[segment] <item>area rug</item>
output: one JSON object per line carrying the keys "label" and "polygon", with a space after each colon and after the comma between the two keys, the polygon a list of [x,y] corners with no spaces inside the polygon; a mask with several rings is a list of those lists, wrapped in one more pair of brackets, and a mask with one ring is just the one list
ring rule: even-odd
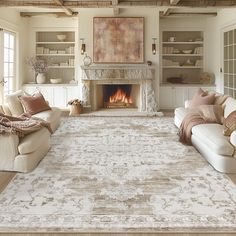
{"label": "area rug", "polygon": [[177,131],[171,118],[160,118],[154,117],[145,118],[123,117],[81,117],[79,118],[64,118],[60,127],[52,136],[52,147],[48,154],[34,171],[28,174],[17,174],[13,180],[0,195],[0,231],[14,230],[19,231],[61,231],[92,232],[107,231],[111,232],[130,231],[151,231],[201,229],[214,230],[218,228],[222,230],[236,230],[236,187],[227,176],[214,170],[192,146],[185,146],[178,142]]}

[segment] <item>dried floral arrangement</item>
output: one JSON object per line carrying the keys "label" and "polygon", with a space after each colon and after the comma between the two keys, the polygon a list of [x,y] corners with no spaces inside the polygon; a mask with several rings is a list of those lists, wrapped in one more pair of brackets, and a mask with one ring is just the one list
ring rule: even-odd
{"label": "dried floral arrangement", "polygon": [[47,72],[49,68],[49,64],[47,60],[36,58],[38,57],[31,57],[27,59],[26,63],[30,66],[32,70],[39,74],[39,73],[43,73]]}
{"label": "dried floral arrangement", "polygon": [[83,106],[83,104],[81,100],[77,99],[73,99],[74,100],[70,100],[68,103],[68,105],[78,105]]}

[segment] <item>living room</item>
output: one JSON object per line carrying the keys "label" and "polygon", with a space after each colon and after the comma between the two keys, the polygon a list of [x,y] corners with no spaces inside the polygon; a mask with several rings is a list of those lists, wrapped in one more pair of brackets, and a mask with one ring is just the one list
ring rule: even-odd
{"label": "living room", "polygon": [[55,235],[59,234],[68,235],[151,235],[236,235],[236,161],[235,157],[236,139],[236,81],[236,1],[209,1],[161,0],[139,1],[134,0],[98,1],[41,0],[37,1],[10,0],[0,2],[0,135],[0,235]]}

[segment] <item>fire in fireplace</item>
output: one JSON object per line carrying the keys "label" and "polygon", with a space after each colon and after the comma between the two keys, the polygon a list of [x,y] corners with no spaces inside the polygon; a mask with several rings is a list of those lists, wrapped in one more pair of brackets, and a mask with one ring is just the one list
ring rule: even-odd
{"label": "fire in fireplace", "polygon": [[133,102],[131,96],[132,85],[104,85],[103,88],[104,106],[106,108],[127,108],[134,107]]}

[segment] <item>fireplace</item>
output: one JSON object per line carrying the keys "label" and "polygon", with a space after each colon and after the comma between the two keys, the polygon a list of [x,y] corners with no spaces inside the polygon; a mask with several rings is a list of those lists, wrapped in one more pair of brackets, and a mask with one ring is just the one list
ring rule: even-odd
{"label": "fireplace", "polygon": [[158,105],[156,101],[154,87],[155,67],[143,65],[92,65],[88,67],[81,65],[82,71],[81,77],[82,81],[82,100],[85,108],[94,111],[104,108],[127,108],[132,107],[136,108],[141,112],[156,112],[158,109]]}
{"label": "fireplace", "polygon": [[98,84],[97,87],[96,99],[97,103],[97,109],[105,108],[109,109],[116,108],[139,108],[140,106],[140,85],[136,84]]}

